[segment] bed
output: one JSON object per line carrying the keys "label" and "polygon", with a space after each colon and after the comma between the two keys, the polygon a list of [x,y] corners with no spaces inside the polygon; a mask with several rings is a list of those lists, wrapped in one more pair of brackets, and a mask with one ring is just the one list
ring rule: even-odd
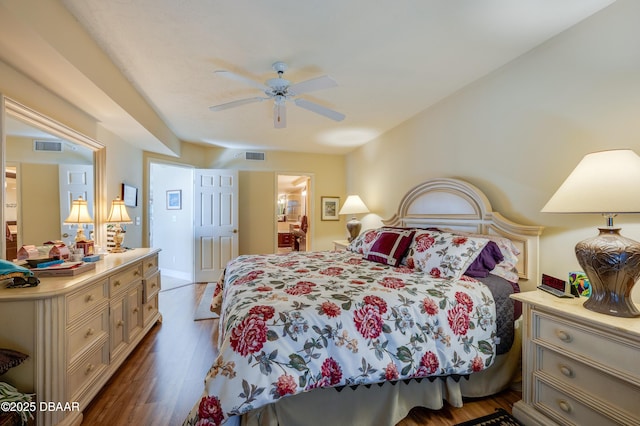
{"label": "bed", "polygon": [[401,200],[397,213],[379,228],[366,230],[343,252],[303,252],[280,255],[239,256],[228,264],[211,307],[220,310],[218,342],[219,355],[205,378],[205,390],[184,424],[290,425],[341,424],[386,425],[398,423],[414,405],[438,410],[446,399],[453,406],[462,406],[463,397],[487,396],[506,388],[517,373],[520,356],[519,311],[508,295],[518,291],[521,283],[538,278],[538,240],[542,227],[515,224],[493,211],[487,197],[476,187],[459,179],[432,179],[410,190]]}

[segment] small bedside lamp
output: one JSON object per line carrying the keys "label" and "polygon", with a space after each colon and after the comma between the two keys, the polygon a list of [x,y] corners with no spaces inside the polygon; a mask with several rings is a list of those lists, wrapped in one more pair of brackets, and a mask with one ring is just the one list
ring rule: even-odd
{"label": "small bedside lamp", "polygon": [[347,229],[350,235],[349,240],[350,242],[358,236],[360,232],[361,228],[361,223],[355,216],[355,214],[364,213],[368,213],[369,210],[361,199],[358,195],[349,195],[346,200],[339,212],[340,215],[354,215],[351,220],[347,222]]}
{"label": "small bedside lamp", "polygon": [[77,224],[77,233],[75,238],[75,242],[88,241],[83,229],[82,224],[89,224],[93,222],[93,220],[90,215],[88,209],[87,201],[82,198],[80,195],[77,199],[72,201],[70,212],[69,216],[64,220],[64,224],[70,225]]}
{"label": "small bedside lamp", "polygon": [[597,152],[586,155],[543,208],[541,212],[560,213],[578,213],[601,214],[606,218],[607,226],[599,229],[599,235],[580,242],[576,245],[575,250],[577,259],[590,281],[592,293],[584,304],[584,308],[597,312],[620,317],[640,317],[640,313],[631,299],[631,292],[635,283],[640,277],[640,243],[620,235],[620,228],[613,227],[613,219],[617,214],[628,213],[640,213],[640,157],[632,150],[622,149]]}
{"label": "small bedside lamp", "polygon": [[115,233],[114,238],[115,247],[109,251],[112,253],[118,253],[125,252],[125,249],[121,246],[124,239],[124,235],[122,232],[121,224],[128,224],[133,223],[128,214],[123,200],[121,200],[118,196],[112,203],[109,215],[107,219],[107,223],[115,223],[114,229]]}

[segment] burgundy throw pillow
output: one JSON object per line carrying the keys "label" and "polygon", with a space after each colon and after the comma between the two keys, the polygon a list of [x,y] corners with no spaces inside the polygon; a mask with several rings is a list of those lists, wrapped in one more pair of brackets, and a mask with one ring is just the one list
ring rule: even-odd
{"label": "burgundy throw pillow", "polygon": [[384,229],[379,232],[365,259],[396,267],[399,265],[401,260],[407,251],[412,241],[414,230]]}

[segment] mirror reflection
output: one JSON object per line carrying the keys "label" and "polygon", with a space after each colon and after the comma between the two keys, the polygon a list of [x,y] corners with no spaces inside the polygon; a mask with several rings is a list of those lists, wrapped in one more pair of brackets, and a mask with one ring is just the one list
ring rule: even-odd
{"label": "mirror reflection", "polygon": [[15,259],[17,249],[23,245],[41,245],[45,242],[53,240],[62,240],[68,245],[73,243],[78,226],[84,226],[87,237],[92,233],[93,225],[67,225],[63,223],[69,214],[71,201],[81,196],[88,201],[89,213],[93,218],[94,194],[93,150],[83,145],[63,139],[27,123],[7,115],[5,123],[6,142],[5,153],[6,162],[5,175],[6,179],[5,192],[6,248],[5,258],[9,260]]}

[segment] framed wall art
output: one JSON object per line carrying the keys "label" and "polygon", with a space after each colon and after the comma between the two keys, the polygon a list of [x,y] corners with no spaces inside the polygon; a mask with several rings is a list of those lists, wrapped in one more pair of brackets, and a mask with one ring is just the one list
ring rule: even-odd
{"label": "framed wall art", "polygon": [[326,221],[336,221],[340,219],[338,214],[340,202],[340,197],[326,197],[322,196],[321,199],[321,220]]}
{"label": "framed wall art", "polygon": [[166,190],[167,200],[167,210],[180,210],[182,207],[182,203],[181,190]]}

